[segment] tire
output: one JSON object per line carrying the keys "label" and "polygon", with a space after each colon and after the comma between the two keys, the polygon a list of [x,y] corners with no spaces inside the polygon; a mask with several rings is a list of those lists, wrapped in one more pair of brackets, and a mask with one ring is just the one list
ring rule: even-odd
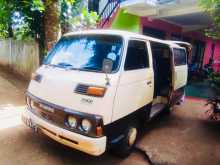
{"label": "tire", "polygon": [[172,110],[170,109],[173,109],[169,106],[168,106],[164,108],[163,113],[166,115],[170,115]]}
{"label": "tire", "polygon": [[119,142],[118,143],[113,149],[114,150],[112,150],[114,154],[120,157],[124,157],[122,158],[129,156],[133,149],[137,139],[139,133],[138,129],[137,124],[133,124],[128,127],[124,133],[124,138]]}

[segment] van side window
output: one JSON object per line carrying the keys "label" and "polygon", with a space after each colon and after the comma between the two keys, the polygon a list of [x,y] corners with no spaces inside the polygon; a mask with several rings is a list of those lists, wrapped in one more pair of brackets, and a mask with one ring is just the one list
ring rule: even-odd
{"label": "van side window", "polygon": [[132,70],[145,68],[149,67],[149,63],[147,47],[145,42],[144,41],[130,40],[128,44],[127,55],[126,54],[125,67],[124,65],[125,70]]}
{"label": "van side window", "polygon": [[186,56],[186,52],[182,49],[176,49],[172,50],[174,51],[174,60],[175,66],[184,65],[186,65],[187,61],[185,60],[187,59]]}

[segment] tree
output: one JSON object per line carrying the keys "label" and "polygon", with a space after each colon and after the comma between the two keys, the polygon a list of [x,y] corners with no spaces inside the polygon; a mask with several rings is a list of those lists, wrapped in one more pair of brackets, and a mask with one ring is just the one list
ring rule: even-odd
{"label": "tree", "polygon": [[211,26],[206,29],[205,30],[205,34],[209,37],[216,39],[220,39],[220,13],[219,15],[220,11],[220,0],[199,0],[199,3],[204,10],[209,14],[211,18],[213,23],[212,24]]}
{"label": "tree", "polygon": [[45,0],[45,11],[44,16],[45,40],[45,45],[47,49],[48,51],[58,39],[60,35],[60,24],[59,19],[60,15],[59,2],[58,0]]}

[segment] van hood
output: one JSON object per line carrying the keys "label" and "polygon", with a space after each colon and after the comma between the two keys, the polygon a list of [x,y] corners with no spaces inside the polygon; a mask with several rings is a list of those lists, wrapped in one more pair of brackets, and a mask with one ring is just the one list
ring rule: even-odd
{"label": "van hood", "polygon": [[[36,73],[41,76],[41,81],[31,80],[28,88],[28,92],[37,97],[50,103],[70,109],[74,111],[83,112],[90,114],[99,115],[103,117],[104,124],[107,124],[111,122],[112,114],[113,110],[114,98],[119,77],[117,73],[108,75],[110,80],[110,85],[106,86],[106,75],[102,73],[92,72],[73,70],[66,70],[61,68],[49,66],[43,66],[38,69]],[[80,84],[108,87],[103,97],[99,97],[89,96],[81,94],[75,92],[76,86]]]}

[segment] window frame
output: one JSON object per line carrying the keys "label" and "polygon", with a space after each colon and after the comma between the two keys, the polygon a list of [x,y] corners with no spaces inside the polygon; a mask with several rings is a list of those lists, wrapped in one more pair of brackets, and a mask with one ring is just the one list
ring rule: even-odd
{"label": "window frame", "polygon": [[[148,69],[151,67],[150,61],[150,57],[149,57],[150,55],[148,43],[147,43],[148,41],[143,39],[135,38],[129,38],[127,41],[127,45],[125,53],[125,57],[123,66],[123,70],[126,72],[131,71],[135,71],[139,70]],[[129,69],[128,71],[125,67],[127,56],[128,49],[129,47],[129,42],[132,41],[140,41],[145,43],[145,46],[147,53],[146,55],[147,57],[148,62],[147,60],[147,66],[143,68],[133,69]]]}
{"label": "window frame", "polygon": [[[173,60],[174,66],[182,66],[187,65],[187,54],[185,48],[178,48],[174,47],[173,50]],[[175,50],[177,50],[184,51],[185,55],[185,60],[184,64],[182,63],[176,63],[175,56]]]}

